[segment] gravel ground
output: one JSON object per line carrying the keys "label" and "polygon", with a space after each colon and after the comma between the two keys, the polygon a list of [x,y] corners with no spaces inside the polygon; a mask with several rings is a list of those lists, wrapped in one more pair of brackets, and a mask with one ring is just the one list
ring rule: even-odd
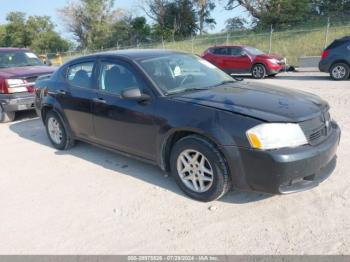
{"label": "gravel ground", "polygon": [[348,131],[350,127],[350,81],[340,82],[331,81],[327,75],[319,73],[286,73],[274,78],[260,81],[315,93],[329,101],[333,118],[337,120],[343,131],[341,144],[339,148],[337,169],[328,180],[313,190],[285,196],[269,196],[255,193],[231,192],[222,199],[211,203],[200,203],[185,197],[177,187],[172,178],[167,176],[156,167],[109,152],[81,142],[74,148],[66,152],[59,152],[51,147],[41,122],[31,114],[21,113],[17,122],[0,125],[0,254],[191,254],[350,254],[350,160],[350,136]]}

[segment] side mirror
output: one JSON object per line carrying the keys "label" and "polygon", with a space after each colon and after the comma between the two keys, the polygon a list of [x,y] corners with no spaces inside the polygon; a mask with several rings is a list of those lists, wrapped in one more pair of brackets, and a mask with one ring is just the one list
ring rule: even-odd
{"label": "side mirror", "polygon": [[242,57],[246,57],[247,55],[248,54],[244,51],[242,51],[241,56]]}
{"label": "side mirror", "polygon": [[146,101],[150,99],[150,96],[146,94],[142,94],[140,89],[136,87],[131,87],[133,88],[127,89],[122,91],[121,95],[123,99],[132,100],[140,102]]}

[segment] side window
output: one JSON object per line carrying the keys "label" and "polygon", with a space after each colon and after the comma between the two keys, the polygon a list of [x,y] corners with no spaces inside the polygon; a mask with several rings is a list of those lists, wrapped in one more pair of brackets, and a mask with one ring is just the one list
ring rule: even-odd
{"label": "side window", "polygon": [[228,48],[217,48],[214,50],[214,54],[221,55],[227,55],[228,54],[227,49]]}
{"label": "side window", "polygon": [[238,47],[231,47],[230,50],[230,55],[233,56],[240,56],[242,53],[242,48]]}
{"label": "side window", "polygon": [[66,78],[69,84],[73,85],[74,86],[86,88],[90,88],[91,86],[91,79],[93,71],[94,63],[92,62],[86,62],[84,63],[76,64],[69,67],[67,71]]}
{"label": "side window", "polygon": [[129,65],[123,63],[109,62],[102,62],[100,71],[99,80],[99,89],[108,92],[116,94],[120,94],[124,90],[136,87],[143,91],[143,86],[139,78],[136,74],[130,67]]}

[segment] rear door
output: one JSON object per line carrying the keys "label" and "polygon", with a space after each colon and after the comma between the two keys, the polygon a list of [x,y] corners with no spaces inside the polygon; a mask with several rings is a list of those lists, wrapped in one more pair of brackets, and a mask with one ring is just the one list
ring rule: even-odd
{"label": "rear door", "polygon": [[[156,160],[156,137],[158,129],[154,123],[154,114],[155,110],[154,95],[152,91],[147,87],[140,72],[132,65],[125,61],[116,58],[112,59],[101,60],[99,64],[97,89],[94,95],[93,102],[93,116],[94,128],[97,141],[102,145],[145,158],[151,160]],[[141,102],[123,99],[121,96],[122,90],[138,87],[142,92],[148,94],[153,98],[146,102]]]}
{"label": "rear door", "polygon": [[88,61],[83,61],[70,65],[65,71],[65,78],[66,86],[58,88],[56,96],[73,132],[80,138],[92,139],[94,135],[91,107],[91,100],[94,93],[93,84],[94,80],[93,77],[95,68],[95,64],[94,60],[86,60]]}
{"label": "rear door", "polygon": [[228,53],[228,48],[226,47],[215,47],[213,51],[215,56],[215,60],[214,64],[221,69],[228,72],[230,71],[230,65],[231,61],[230,60],[231,58],[229,54]]}

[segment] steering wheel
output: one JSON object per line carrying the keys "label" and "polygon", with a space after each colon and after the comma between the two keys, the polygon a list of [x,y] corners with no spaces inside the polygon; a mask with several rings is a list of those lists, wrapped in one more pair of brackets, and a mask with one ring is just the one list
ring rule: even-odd
{"label": "steering wheel", "polygon": [[194,76],[193,78],[193,75],[189,74],[187,75],[185,75],[183,79],[181,81],[179,86],[181,86],[185,84],[187,80],[193,80]]}

